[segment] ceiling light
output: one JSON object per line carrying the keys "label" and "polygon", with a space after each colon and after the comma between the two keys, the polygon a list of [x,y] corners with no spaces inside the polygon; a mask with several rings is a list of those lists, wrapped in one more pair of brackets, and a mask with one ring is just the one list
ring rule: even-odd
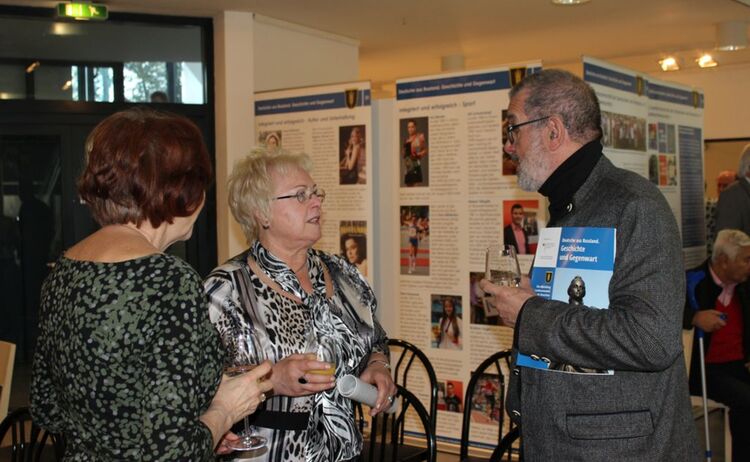
{"label": "ceiling light", "polygon": [[733,51],[746,48],[748,43],[747,32],[748,26],[745,21],[726,21],[716,25],[716,39],[717,43],[716,48],[720,50],[729,51]]}
{"label": "ceiling light", "polygon": [[705,53],[695,61],[698,63],[699,67],[704,68],[716,67],[718,64],[709,53]]}
{"label": "ceiling light", "polygon": [[553,5],[554,4],[563,5],[576,5],[586,3],[587,3],[591,0],[552,0]]}
{"label": "ceiling light", "polygon": [[72,84],[72,80],[67,80],[61,88],[62,91],[66,91],[71,88]]}
{"label": "ceiling light", "polygon": [[660,66],[663,71],[675,71],[679,70],[679,64],[676,58],[669,56],[659,61]]}
{"label": "ceiling light", "polygon": [[36,68],[40,66],[40,62],[38,61],[36,61],[32,63],[26,68],[26,73],[33,73],[36,69]]}

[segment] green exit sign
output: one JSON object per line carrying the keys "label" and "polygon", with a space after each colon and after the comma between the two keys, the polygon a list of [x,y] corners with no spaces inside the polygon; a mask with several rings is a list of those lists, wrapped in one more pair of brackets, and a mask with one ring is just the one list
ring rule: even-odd
{"label": "green exit sign", "polygon": [[63,18],[70,18],[78,20],[106,20],[108,17],[107,7],[104,5],[85,2],[66,2],[57,4],[57,16]]}

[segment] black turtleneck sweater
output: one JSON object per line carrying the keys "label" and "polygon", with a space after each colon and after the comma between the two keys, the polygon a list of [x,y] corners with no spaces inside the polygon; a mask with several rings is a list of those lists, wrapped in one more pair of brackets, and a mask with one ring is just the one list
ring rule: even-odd
{"label": "black turtleneck sweater", "polygon": [[573,196],[584,183],[603,154],[601,142],[597,139],[584,145],[561,164],[550,176],[538,191],[550,200],[549,209],[550,219],[547,226],[554,226],[558,220],[575,209],[573,201]]}

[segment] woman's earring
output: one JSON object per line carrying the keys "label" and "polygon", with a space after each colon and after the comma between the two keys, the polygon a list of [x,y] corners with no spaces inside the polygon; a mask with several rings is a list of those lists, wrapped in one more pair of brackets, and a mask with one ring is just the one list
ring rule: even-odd
{"label": "woman's earring", "polygon": [[270,223],[269,222],[265,222],[262,224],[262,228],[265,229],[269,229],[270,225]]}

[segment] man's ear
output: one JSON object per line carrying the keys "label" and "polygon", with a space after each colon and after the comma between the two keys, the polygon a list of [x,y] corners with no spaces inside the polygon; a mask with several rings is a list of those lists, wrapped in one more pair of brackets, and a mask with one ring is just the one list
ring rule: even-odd
{"label": "man's ear", "polygon": [[547,120],[548,134],[548,143],[550,150],[555,150],[560,147],[564,143],[567,136],[567,131],[564,126],[561,119],[556,116],[552,116]]}

